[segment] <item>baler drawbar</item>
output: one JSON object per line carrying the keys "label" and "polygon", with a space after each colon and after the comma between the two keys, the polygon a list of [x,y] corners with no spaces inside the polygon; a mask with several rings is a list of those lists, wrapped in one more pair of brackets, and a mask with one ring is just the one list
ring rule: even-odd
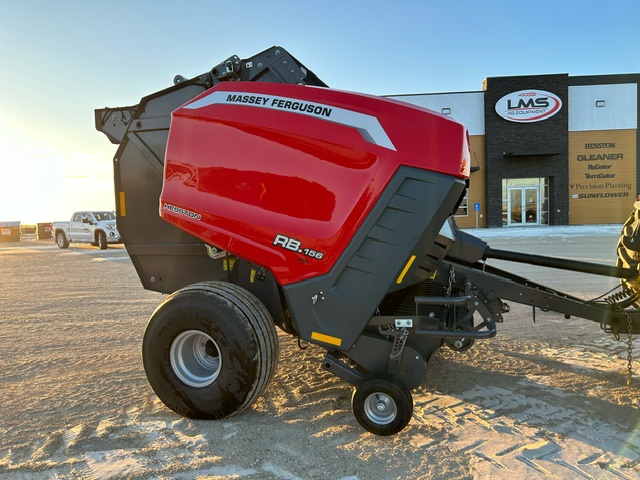
{"label": "baler drawbar", "polygon": [[[174,85],[145,97],[135,106],[95,110],[96,127],[119,147],[113,160],[118,228],[144,288],[170,294],[151,316],[143,340],[143,364],[151,386],[167,407],[190,418],[224,418],[248,408],[262,393],[275,373],[278,351],[276,328],[327,350],[321,366],[355,387],[351,405],[356,419],[366,430],[379,435],[393,435],[409,424],[413,409],[411,390],[422,384],[430,357],[444,344],[456,351],[468,350],[476,340],[494,337],[511,301],[590,320],[615,335],[640,333],[636,263],[620,262],[616,267],[491,249],[485,242],[457,228],[453,215],[466,193],[470,163],[468,132],[462,124],[426,109],[386,98],[331,89],[283,48],[275,46],[245,60],[234,55],[203,74],[189,79],[176,75]],[[621,278],[620,293],[601,301],[584,301],[486,264],[490,258]]]}

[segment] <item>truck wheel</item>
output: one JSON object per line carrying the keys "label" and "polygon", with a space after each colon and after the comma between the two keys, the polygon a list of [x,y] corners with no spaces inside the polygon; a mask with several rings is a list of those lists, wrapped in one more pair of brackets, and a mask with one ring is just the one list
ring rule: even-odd
{"label": "truck wheel", "polygon": [[101,250],[106,249],[107,249],[108,245],[105,233],[101,231],[100,230],[97,234],[97,245]]}
{"label": "truck wheel", "polygon": [[180,415],[197,419],[216,419],[231,416],[249,407],[262,393],[272,378],[276,369],[278,352],[277,335],[273,321],[265,306],[251,293],[235,285],[221,282],[205,282],[186,287],[169,296],[152,314],[144,335],[142,351],[145,372],[152,388],[165,405]]}
{"label": "truck wheel", "polygon": [[64,249],[68,248],[69,244],[64,233],[65,232],[60,231],[56,233],[56,244],[57,244],[59,248]]}
{"label": "truck wheel", "polygon": [[410,390],[404,385],[398,381],[390,378],[374,378],[364,381],[355,388],[352,398],[352,407],[355,418],[364,429],[376,435],[386,436],[398,433],[408,424],[411,419],[413,411],[413,402]]}

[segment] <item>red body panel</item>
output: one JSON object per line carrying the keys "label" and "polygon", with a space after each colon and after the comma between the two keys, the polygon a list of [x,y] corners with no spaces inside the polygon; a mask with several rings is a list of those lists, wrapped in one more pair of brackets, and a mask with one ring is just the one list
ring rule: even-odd
{"label": "red body panel", "polygon": [[270,269],[282,286],[323,274],[329,271],[399,166],[410,166],[468,179],[469,159],[467,132],[463,125],[428,110],[393,100],[317,87],[251,82],[223,82],[173,112],[167,147],[160,213],[164,219],[212,245]]}

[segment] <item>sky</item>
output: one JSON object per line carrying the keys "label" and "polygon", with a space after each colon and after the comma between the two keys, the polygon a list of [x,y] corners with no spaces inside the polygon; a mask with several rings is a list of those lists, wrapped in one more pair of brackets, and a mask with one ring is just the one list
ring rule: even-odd
{"label": "sky", "polygon": [[189,78],[205,72],[233,54],[245,59],[276,44],[285,48],[331,87],[377,95],[480,91],[485,77],[563,73],[573,76],[630,73],[640,73],[640,0],[538,0],[531,2],[516,0],[401,0],[389,1],[329,0],[306,2],[277,0],[193,1],[135,0],[83,1],[0,0],[0,221],[20,221],[25,224],[67,220],[75,210],[115,209],[112,162],[117,147],[94,128],[94,108],[136,105],[142,97],[171,85],[176,73]]}

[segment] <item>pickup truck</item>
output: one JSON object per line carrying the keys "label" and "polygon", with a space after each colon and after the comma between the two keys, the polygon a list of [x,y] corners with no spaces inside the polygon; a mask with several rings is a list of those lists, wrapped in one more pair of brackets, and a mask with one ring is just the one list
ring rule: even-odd
{"label": "pickup truck", "polygon": [[52,225],[55,241],[59,248],[64,249],[68,247],[70,242],[79,243],[89,243],[102,249],[107,249],[108,244],[121,243],[121,237],[118,231],[116,223],[116,217],[114,211],[81,211],[73,213],[70,222],[54,222]]}

